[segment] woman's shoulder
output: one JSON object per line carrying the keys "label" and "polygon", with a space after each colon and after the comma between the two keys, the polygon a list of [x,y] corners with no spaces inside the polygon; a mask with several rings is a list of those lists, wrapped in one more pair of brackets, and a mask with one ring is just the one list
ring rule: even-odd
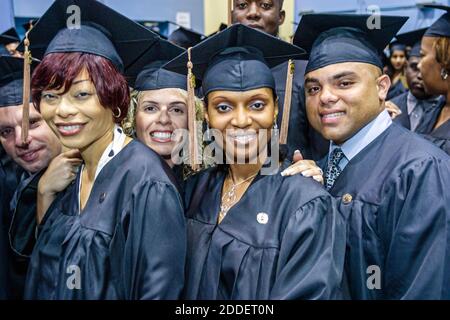
{"label": "woman's shoulder", "polygon": [[169,184],[177,185],[176,179],[173,177],[173,173],[171,169],[167,164],[157,153],[147,146],[136,140],[131,140],[112,161],[112,165],[108,168],[113,176],[117,177],[122,176],[126,177],[128,181],[143,181],[154,180]]}

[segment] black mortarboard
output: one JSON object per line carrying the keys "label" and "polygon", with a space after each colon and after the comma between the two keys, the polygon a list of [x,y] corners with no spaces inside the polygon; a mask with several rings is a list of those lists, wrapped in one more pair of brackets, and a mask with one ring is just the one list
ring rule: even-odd
{"label": "black mortarboard", "polygon": [[214,32],[207,36],[207,38],[211,37],[224,30],[228,27],[228,25],[224,23],[221,23],[218,30]]}
{"label": "black mortarboard", "polygon": [[[192,71],[196,77],[202,81],[202,87],[205,97],[209,92],[217,90],[244,91],[264,87],[269,87],[275,89],[275,82],[270,68],[290,59],[298,59],[304,54],[304,50],[263,32],[240,24],[236,24],[194,46],[191,51],[193,67]],[[188,52],[185,52],[167,64],[164,68],[187,75]]]}
{"label": "black mortarboard", "polygon": [[389,44],[389,49],[391,56],[394,51],[402,51],[406,52],[406,46],[405,44],[398,41],[394,41]]}
{"label": "black mortarboard", "polygon": [[[61,52],[82,52],[101,56],[109,60],[121,71],[126,75],[128,70],[142,54],[146,52],[159,38],[158,36],[137,23],[111,9],[98,1],[86,0],[56,0],[33,27],[28,36],[30,43],[29,47],[34,57],[40,59],[47,54]],[[79,26],[76,16],[79,12]]]}
{"label": "black mortarboard", "polygon": [[425,33],[425,36],[432,37],[450,37],[450,6],[438,5],[424,5],[423,7],[443,10],[447,11],[447,12],[431,25]]}
{"label": "black mortarboard", "polygon": [[0,55],[0,107],[4,107],[22,105],[23,101],[23,71],[24,67],[23,64],[24,60],[23,58],[15,57],[8,55]]}
{"label": "black mortarboard", "polygon": [[398,42],[399,42],[406,45],[411,47],[411,49],[409,53],[409,56],[420,57],[420,54],[421,40],[427,28],[423,28],[415,30],[409,32],[403,33],[396,36]]}
{"label": "black mortarboard", "polygon": [[20,42],[20,39],[15,28],[11,28],[9,29],[0,35],[0,44],[7,45],[14,42]]}
{"label": "black mortarboard", "polygon": [[25,23],[22,24],[22,26],[25,31],[25,32],[29,31],[30,27],[35,25],[38,20],[39,19],[31,19]]}
{"label": "black mortarboard", "polygon": [[374,65],[382,69],[383,65],[381,60],[380,55],[383,50],[407,20],[407,17],[391,16],[377,16],[381,25],[373,25],[374,29],[369,29],[371,20],[374,16],[370,15],[344,14],[309,14],[302,17],[294,37],[294,43],[308,51],[310,57],[305,73],[333,64],[345,62],[360,62]]}
{"label": "black mortarboard", "polygon": [[168,28],[169,21],[151,21],[145,20],[147,21],[137,21],[137,22],[153,32],[159,35],[162,39],[167,40],[168,38],[164,33],[162,29],[164,28],[161,26],[167,25],[166,29],[167,28]]}
{"label": "black mortarboard", "polygon": [[143,55],[137,64],[132,68],[139,72],[136,78],[137,79],[129,81],[130,85],[131,86],[140,91],[149,90],[154,90],[166,88],[178,88],[187,90],[187,82],[185,76],[162,68],[163,65],[182,53],[184,49],[164,40],[160,40],[158,44],[154,45],[150,50]]}
{"label": "black mortarboard", "polygon": [[180,27],[171,33],[168,38],[169,41],[177,45],[186,49],[190,47],[192,47],[196,45],[202,41],[204,37],[205,36],[201,34],[192,30],[180,26]]}

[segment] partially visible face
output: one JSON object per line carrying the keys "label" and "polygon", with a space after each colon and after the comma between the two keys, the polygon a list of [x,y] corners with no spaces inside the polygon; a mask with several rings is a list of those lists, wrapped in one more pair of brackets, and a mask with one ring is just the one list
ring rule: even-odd
{"label": "partially visible face", "polygon": [[[214,91],[208,94],[208,99],[207,112],[205,116],[211,129],[216,129],[222,133],[223,140],[216,141],[220,147],[225,150],[228,158],[237,161],[243,159],[247,164],[257,160],[259,150],[263,151],[271,137],[271,132],[277,113],[278,108],[271,88],[261,88],[243,92],[223,91]],[[266,135],[262,134],[262,129],[267,130]]]}
{"label": "partially visible face", "polygon": [[58,139],[37,111],[32,104],[30,104],[29,129],[28,137],[25,143],[22,142],[22,106],[0,107],[0,140],[6,152],[17,164],[30,173],[35,173],[47,167],[51,160],[61,152],[61,145]]}
{"label": "partially visible face", "polygon": [[436,38],[432,37],[424,36],[421,43],[421,60],[418,66],[420,73],[422,79],[426,90],[429,94],[436,95],[446,94],[447,89],[446,82],[440,77],[441,68],[440,64],[437,62],[436,57],[435,50],[433,46]]}
{"label": "partially visible face", "polygon": [[40,110],[43,117],[58,137],[63,145],[70,149],[78,149],[82,152],[94,144],[102,138],[110,134],[114,127],[112,110],[101,105],[94,85],[89,76],[87,71],[83,70],[74,80],[70,89],[65,94],[63,88],[56,90],[43,90],[41,97]]}
{"label": "partially visible face", "polygon": [[309,121],[314,128],[322,134],[324,138],[331,140],[338,144],[342,144],[375,118],[384,110],[383,103],[390,85],[389,76],[381,74],[381,70],[371,64],[349,62],[330,65],[311,72],[305,75],[305,90],[307,114]]}
{"label": "partially visible face", "polygon": [[188,129],[187,94],[185,94],[179,89],[168,88],[164,89],[144,91],[140,93],[135,119],[136,121],[136,132],[137,138],[164,158],[170,157],[172,152],[182,136],[178,136],[173,132],[178,129]]}
{"label": "partially visible face", "polygon": [[16,50],[19,45],[19,42],[15,42],[5,45],[6,50],[10,53],[10,55],[17,57],[21,57],[22,56],[21,53]]}
{"label": "partially visible face", "polygon": [[425,89],[422,78],[421,79],[420,72],[418,66],[420,62],[420,57],[411,56],[408,60],[406,71],[406,78],[408,86],[411,92],[416,98],[422,100],[427,99],[431,96],[425,91]]}
{"label": "partially visible face", "polygon": [[396,71],[401,71],[404,67],[407,61],[406,58],[405,52],[402,50],[394,50],[391,55],[390,60],[393,67]]}
{"label": "partially visible face", "polygon": [[233,19],[233,23],[240,23],[250,27],[258,29],[274,36],[278,35],[279,26],[283,24],[285,17],[285,13],[282,9],[280,0],[234,0]]}

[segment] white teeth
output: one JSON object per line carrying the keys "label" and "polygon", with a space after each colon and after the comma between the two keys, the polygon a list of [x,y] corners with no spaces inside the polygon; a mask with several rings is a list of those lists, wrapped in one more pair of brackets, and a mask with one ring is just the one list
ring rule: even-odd
{"label": "white teeth", "polygon": [[255,136],[257,135],[237,135],[239,136],[234,136],[233,138],[237,143],[244,144],[248,143],[257,137]]}
{"label": "white teeth", "polygon": [[164,132],[154,132],[150,134],[152,135],[151,136],[155,138],[162,139],[171,139],[172,135],[172,133]]}
{"label": "white teeth", "polygon": [[336,118],[344,115],[346,113],[342,112],[336,112],[338,113],[327,114],[322,117],[324,118]]}
{"label": "white teeth", "polygon": [[81,126],[83,125],[71,125],[69,126],[59,126],[60,129],[64,131],[72,131],[77,130],[83,127]]}

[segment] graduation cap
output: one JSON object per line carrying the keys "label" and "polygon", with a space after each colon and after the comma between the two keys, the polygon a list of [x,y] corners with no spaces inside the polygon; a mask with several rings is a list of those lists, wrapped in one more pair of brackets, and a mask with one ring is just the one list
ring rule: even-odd
{"label": "graduation cap", "polygon": [[[86,0],[56,0],[32,28],[28,35],[30,43],[29,47],[34,57],[41,59],[46,55],[52,53],[82,52],[101,56],[111,61],[118,69],[127,75],[127,71],[152,44],[159,39],[157,35],[135,22],[120,14],[98,1]],[[78,20],[73,16],[79,14],[79,24],[75,24]]]}
{"label": "graduation cap", "polygon": [[196,45],[202,41],[204,37],[205,36],[201,34],[190,29],[185,28],[181,26],[180,27],[171,33],[168,38],[169,41],[179,46],[188,49],[186,48],[192,47]]}
{"label": "graduation cap", "polygon": [[389,44],[389,49],[391,56],[394,51],[402,51],[406,52],[406,46],[405,44],[400,42],[396,40],[395,40]]}
{"label": "graduation cap", "polygon": [[[302,57],[304,50],[258,30],[240,24],[236,24],[195,46],[171,61],[165,67],[166,69],[188,75],[188,92],[193,98],[193,75],[202,81],[202,87],[205,97],[211,92],[219,90],[234,91],[246,91],[266,87],[275,90],[275,82],[271,70],[275,66],[288,60]],[[195,123],[191,125],[191,120],[195,119],[193,105],[190,105],[188,118],[190,123],[189,129],[190,133],[190,152],[191,166],[194,164],[191,159],[197,159],[194,146],[196,146]],[[294,65],[292,60],[288,69],[286,94],[284,114],[289,118],[290,98]],[[283,116],[282,127],[287,127],[288,123]],[[280,135],[280,140],[287,138]]]}
{"label": "graduation cap", "polygon": [[23,58],[15,57],[8,55],[0,55],[0,107],[5,107],[21,105],[23,102],[23,78],[24,60]]}
{"label": "graduation cap", "polygon": [[211,37],[224,30],[228,27],[228,25],[224,23],[221,23],[218,30],[214,32],[207,36],[207,38]]}
{"label": "graduation cap", "polygon": [[0,44],[7,45],[14,42],[20,42],[20,39],[15,28],[11,28],[9,29],[0,35]]}
{"label": "graduation cap", "polygon": [[38,19],[31,19],[25,23],[22,24],[22,26],[25,31],[26,32],[30,30],[32,26],[33,26],[37,23]]}
{"label": "graduation cap", "polygon": [[153,32],[159,35],[162,39],[167,40],[168,40],[168,37],[163,34],[161,30],[160,24],[168,24],[171,22],[167,21],[137,21],[137,22]]}
{"label": "graduation cap", "polygon": [[391,16],[379,16],[380,24],[373,29],[369,29],[368,23],[372,17],[371,15],[345,14],[309,14],[303,16],[296,31],[293,43],[309,51],[309,61],[305,73],[333,64],[345,62],[359,62],[371,64],[377,66],[382,70],[383,66],[380,55],[383,50],[389,43],[409,17]]}
{"label": "graduation cap", "polygon": [[187,91],[187,84],[185,76],[162,68],[169,60],[171,60],[185,51],[184,49],[164,40],[161,40],[149,49],[139,60],[133,67],[130,73],[136,73],[137,77],[132,77],[129,81],[130,86],[139,91],[152,90],[156,90],[166,88],[179,88]]}
{"label": "graduation cap", "polygon": [[429,27],[424,36],[433,37],[450,37],[450,6],[438,5],[423,5],[423,7],[428,8],[438,9],[448,11],[443,15]]}
{"label": "graduation cap", "polygon": [[420,57],[421,40],[427,29],[428,28],[422,28],[420,29],[419,29],[397,35],[396,37],[398,42],[399,42],[407,46],[411,47],[411,50],[409,52],[409,56]]}

